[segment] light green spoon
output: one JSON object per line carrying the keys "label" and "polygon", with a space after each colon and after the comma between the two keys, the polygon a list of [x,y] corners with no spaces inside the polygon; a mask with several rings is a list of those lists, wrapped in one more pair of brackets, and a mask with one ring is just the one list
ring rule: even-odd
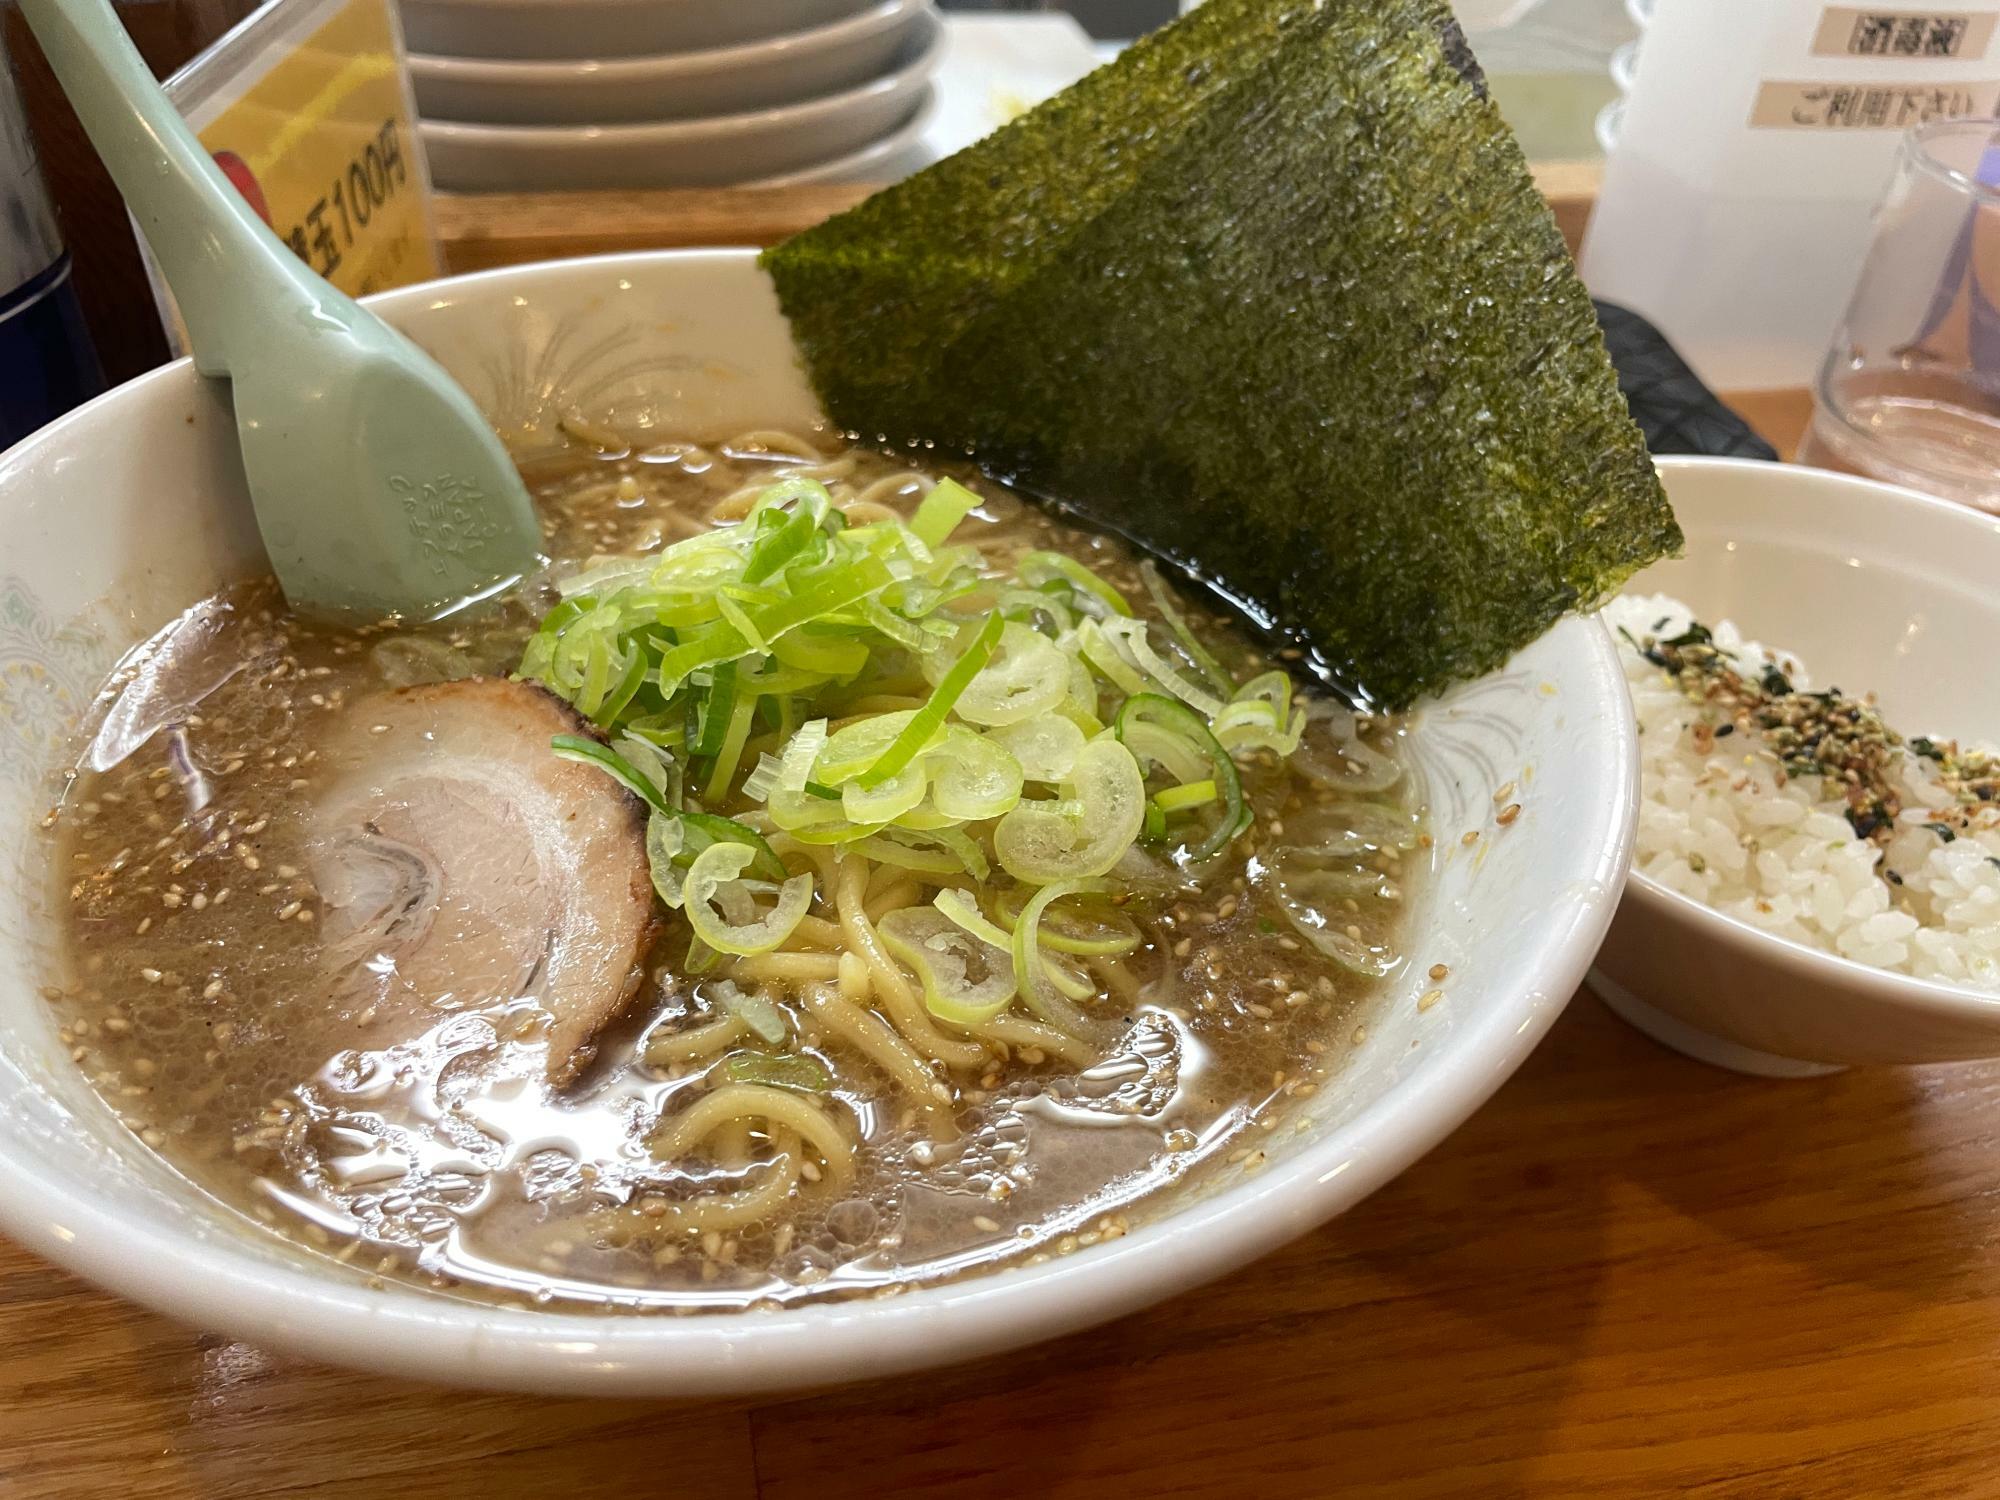
{"label": "light green spoon", "polygon": [[20,0],[22,10],[173,289],[201,374],[229,380],[250,496],[273,568],[293,607],[320,614],[433,616],[496,590],[535,566],[540,534],[531,502],[501,442],[469,398],[428,355],[304,266],[235,190],[159,88],[106,0]]}

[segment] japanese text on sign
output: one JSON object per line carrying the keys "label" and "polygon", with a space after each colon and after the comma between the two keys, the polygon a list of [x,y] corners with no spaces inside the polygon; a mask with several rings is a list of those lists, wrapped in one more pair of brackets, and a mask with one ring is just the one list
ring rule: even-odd
{"label": "japanese text on sign", "polygon": [[408,170],[402,147],[398,120],[385,119],[377,136],[351,157],[342,173],[337,174],[328,189],[307,208],[301,221],[285,231],[285,238],[295,253],[323,276],[330,278],[340,266],[343,252],[353,247],[358,229],[364,229],[408,181]]}
{"label": "japanese text on sign", "polygon": [[1991,12],[1877,10],[1835,6],[1825,9],[1812,46],[1814,55],[1911,60],[1969,60],[1984,56],[1993,33],[1995,18]]}
{"label": "japanese text on sign", "polygon": [[2000,85],[1992,82],[1952,84],[1892,84],[1767,82],[1760,86],[1752,111],[1751,125],[1766,128],[1846,130],[1866,129],[1902,130],[1937,119],[1987,115],[2000,103]]}

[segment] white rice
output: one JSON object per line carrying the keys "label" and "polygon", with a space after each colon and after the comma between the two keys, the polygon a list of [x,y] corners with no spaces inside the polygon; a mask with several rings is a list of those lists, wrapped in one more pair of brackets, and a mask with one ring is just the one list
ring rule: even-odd
{"label": "white rice", "polygon": [[[1705,716],[1667,672],[1641,655],[1634,642],[1678,636],[1692,620],[1688,606],[1665,596],[1623,596],[1604,611],[1618,637],[1639,724],[1643,785],[1635,867],[1660,884],[1768,932],[1884,969],[2000,994],[2000,832],[2000,804],[1948,842],[1924,826],[1927,809],[1954,801],[1935,781],[1932,762],[1899,750],[1890,774],[1901,790],[1904,810],[1886,849],[1859,837],[1846,819],[1844,798],[1823,796],[1824,782],[1814,775],[1779,779],[1779,759],[1752,733],[1738,728],[1702,754],[1693,731]],[[1706,621],[1717,647],[1738,658],[1752,678],[1773,661],[1797,689],[1811,686],[1795,657],[1744,639],[1732,623]],[[1877,866],[1902,877],[1893,887]],[[1728,722],[1709,710],[1709,728]]]}

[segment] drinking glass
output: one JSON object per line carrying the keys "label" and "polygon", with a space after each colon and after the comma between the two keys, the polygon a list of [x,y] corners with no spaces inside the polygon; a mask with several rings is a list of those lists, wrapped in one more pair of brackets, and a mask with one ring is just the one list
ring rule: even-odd
{"label": "drinking glass", "polygon": [[1876,477],[2000,513],[2000,120],[1969,118],[1932,122],[1906,135],[1893,179],[1876,217],[1874,237],[1855,291],[1816,380],[1814,418],[1799,452],[1799,461]]}

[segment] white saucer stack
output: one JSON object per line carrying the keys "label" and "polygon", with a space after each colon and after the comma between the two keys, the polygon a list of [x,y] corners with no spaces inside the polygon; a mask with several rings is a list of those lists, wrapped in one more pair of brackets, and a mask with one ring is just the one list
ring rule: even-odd
{"label": "white saucer stack", "polygon": [[934,104],[931,78],[944,53],[944,26],[928,0],[401,0],[402,21],[431,176],[439,190],[461,192],[754,185],[891,178],[901,174]]}

